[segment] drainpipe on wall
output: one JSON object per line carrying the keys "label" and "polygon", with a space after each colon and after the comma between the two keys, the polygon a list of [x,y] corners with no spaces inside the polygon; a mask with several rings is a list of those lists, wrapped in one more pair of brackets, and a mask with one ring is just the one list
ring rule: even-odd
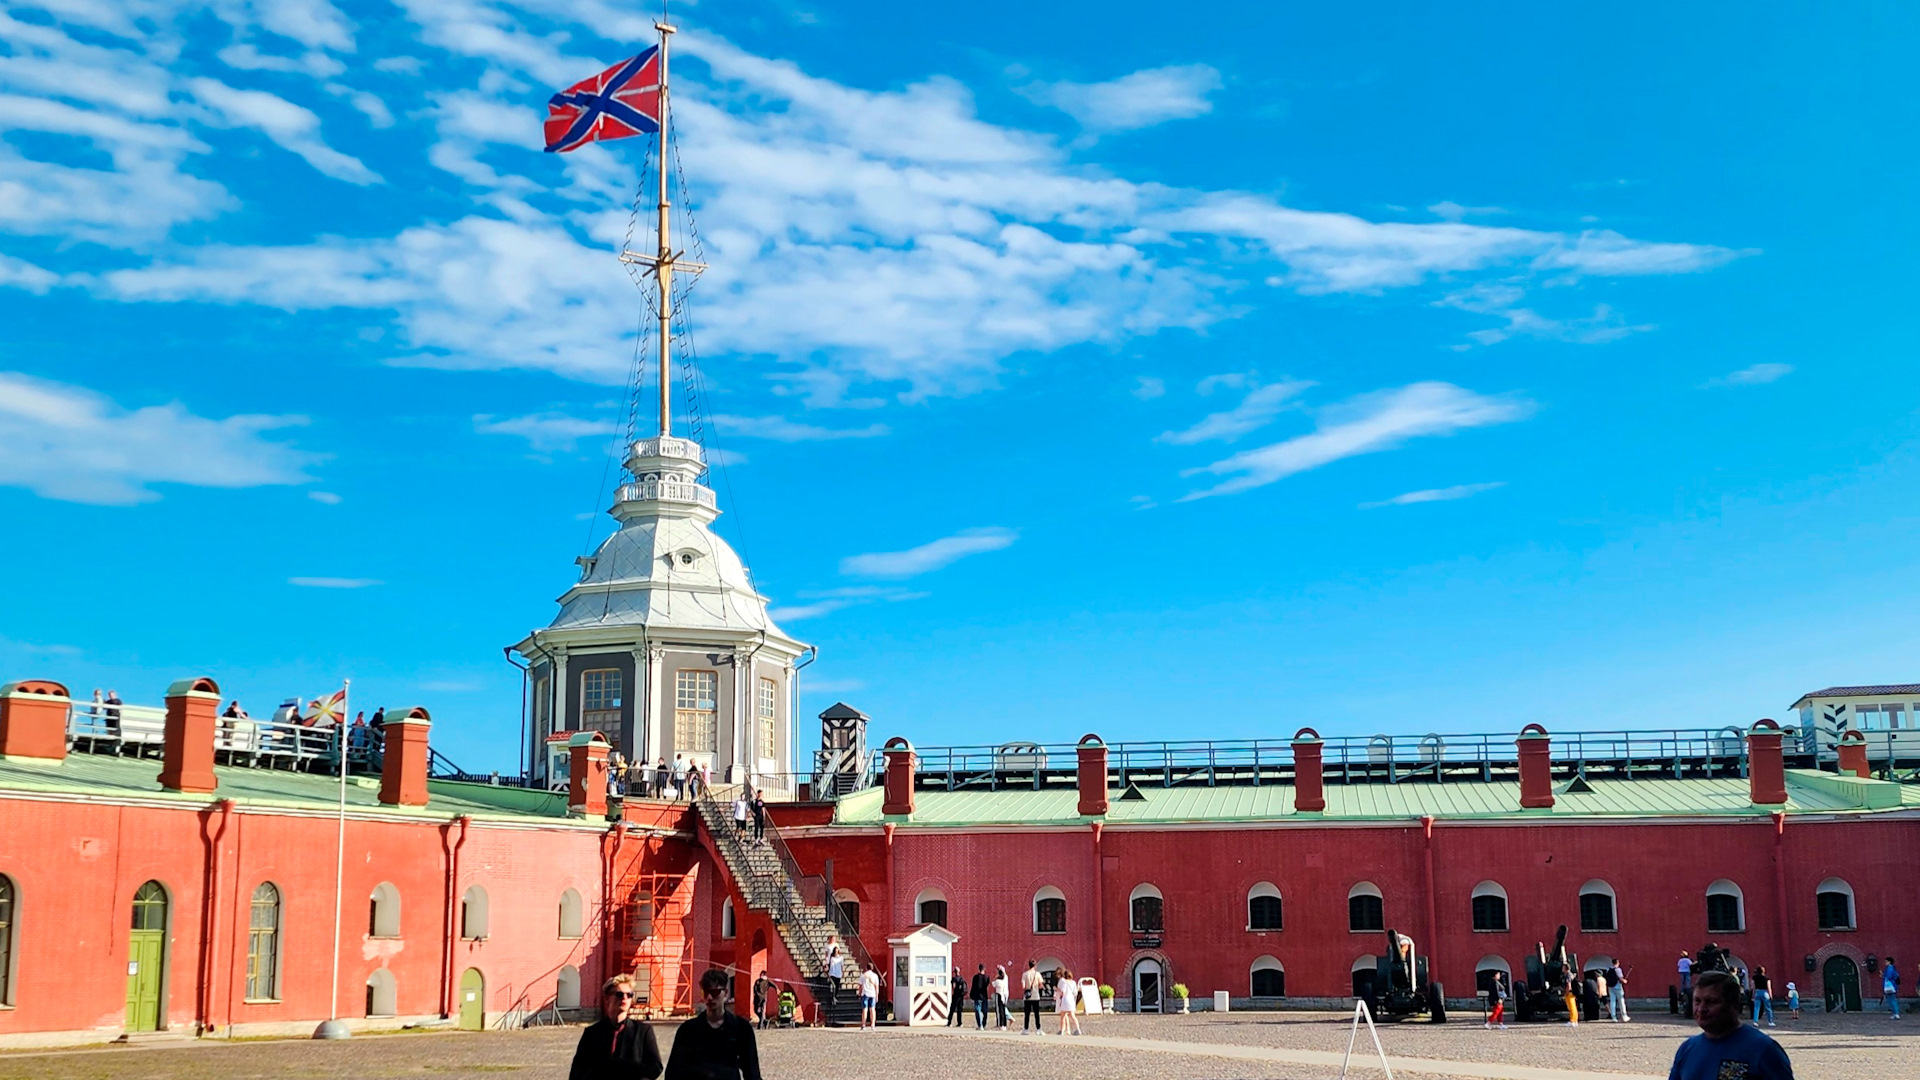
{"label": "drainpipe on wall", "polygon": [[613,969],[614,951],[612,943],[616,933],[614,894],[615,869],[625,834],[624,819],[611,824],[602,838],[602,868],[603,877],[600,943],[601,962],[600,975],[602,982]]}
{"label": "drainpipe on wall", "polygon": [[207,1035],[212,1027],[213,991],[217,959],[218,925],[217,918],[222,846],[236,804],[232,799],[225,799],[218,802],[219,826],[217,831],[212,830],[211,816],[204,827],[208,854],[203,898],[201,967],[196,1006],[197,1035]]}
{"label": "drainpipe on wall", "polygon": [[[443,967],[441,993],[441,1018],[446,1019],[453,1015],[455,947],[459,937],[457,918],[459,859],[472,819],[470,815],[462,815],[448,823],[445,843],[448,857],[448,871],[444,928]],[[452,838],[456,826],[458,830],[458,841]]]}
{"label": "drainpipe on wall", "polygon": [[1095,978],[1100,984],[1105,982],[1104,970],[1105,947],[1103,917],[1104,903],[1103,872],[1104,864],[1102,850],[1103,822],[1093,822],[1091,826],[1092,837],[1093,873],[1092,877],[1093,891]]}
{"label": "drainpipe on wall", "polygon": [[894,823],[886,823],[882,826],[886,852],[885,861],[885,883],[887,900],[886,923],[889,936],[899,924],[897,920],[897,904],[895,894],[895,862],[893,842],[896,827]]}
{"label": "drainpipe on wall", "polygon": [[1424,840],[1424,883],[1427,935],[1426,949],[1429,962],[1430,978],[1434,981],[1439,981],[1439,959],[1437,953],[1438,930],[1435,894],[1433,836],[1434,818],[1430,815],[1424,815],[1420,818]]}
{"label": "drainpipe on wall", "polygon": [[1776,898],[1776,913],[1774,921],[1776,925],[1779,951],[1774,970],[1779,973],[1789,970],[1787,898],[1784,841],[1785,814],[1782,810],[1771,813],[1774,827],[1774,850],[1773,855]]}

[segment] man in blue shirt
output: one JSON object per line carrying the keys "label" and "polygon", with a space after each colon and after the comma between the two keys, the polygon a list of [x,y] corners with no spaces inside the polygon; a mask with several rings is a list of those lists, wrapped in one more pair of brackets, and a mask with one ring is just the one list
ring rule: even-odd
{"label": "man in blue shirt", "polygon": [[1793,1080],[1792,1068],[1786,1053],[1775,1041],[1756,1028],[1742,1022],[1739,984],[1733,976],[1720,971],[1700,974],[1694,982],[1692,1002],[1695,1019],[1702,1033],[1686,1040],[1676,1052],[1668,1080]]}

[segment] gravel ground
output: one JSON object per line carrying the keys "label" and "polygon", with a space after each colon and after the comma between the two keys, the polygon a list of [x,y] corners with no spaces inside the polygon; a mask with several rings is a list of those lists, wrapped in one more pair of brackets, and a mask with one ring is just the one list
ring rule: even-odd
{"label": "gravel ground", "polygon": [[[268,1080],[444,1080],[516,1073],[528,1079],[564,1077],[578,1029],[536,1029],[514,1032],[412,1034],[326,1043],[305,1040],[184,1043],[166,1046],[0,1054],[0,1080]],[[763,1034],[763,1068],[769,1078],[833,1077],[837,1080],[900,1080],[905,1077],[1071,1077],[1075,1080],[1132,1080],[1139,1077],[1331,1080],[1337,1070],[1324,1066],[1142,1051],[1081,1044],[1070,1039],[896,1031],[868,1035],[844,1031],[798,1030]],[[1536,1025],[1489,1033],[1476,1022],[1439,1025],[1411,1022],[1382,1027],[1382,1039],[1390,1056],[1665,1075],[1674,1048],[1693,1028],[1667,1016],[1647,1016],[1632,1024]],[[1920,1080],[1920,1035],[1877,1014],[1789,1020],[1774,1032],[1790,1052],[1801,1080],[1871,1076],[1879,1080]],[[1326,1012],[1094,1017],[1087,1025],[1090,1036],[1336,1052],[1346,1048],[1348,1018]],[[663,1048],[671,1042],[671,1028],[660,1029]],[[1396,1071],[1395,1076],[1423,1080],[1420,1073]]]}

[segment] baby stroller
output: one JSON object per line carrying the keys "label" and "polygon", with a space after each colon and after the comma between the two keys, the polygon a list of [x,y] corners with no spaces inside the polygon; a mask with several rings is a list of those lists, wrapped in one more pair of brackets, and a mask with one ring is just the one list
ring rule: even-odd
{"label": "baby stroller", "polygon": [[775,1026],[780,1027],[794,1027],[796,1023],[797,999],[791,990],[783,990],[779,995],[775,1020]]}

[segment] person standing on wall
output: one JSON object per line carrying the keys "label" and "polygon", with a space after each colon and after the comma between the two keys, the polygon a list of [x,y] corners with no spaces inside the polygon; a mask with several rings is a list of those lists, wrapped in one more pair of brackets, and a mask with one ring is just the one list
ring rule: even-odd
{"label": "person standing on wall", "polygon": [[676,801],[684,795],[688,794],[688,763],[682,755],[677,754],[672,767],[673,775],[673,794],[672,798]]}
{"label": "person standing on wall", "polygon": [[759,842],[764,841],[767,815],[767,808],[763,793],[755,790],[751,807],[753,819],[754,841]]}
{"label": "person standing on wall", "polygon": [[662,1074],[662,1063],[655,1036],[650,1026],[630,1014],[635,995],[635,983],[632,975],[620,974],[607,980],[603,987],[599,1019],[583,1031],[570,1067],[569,1080],[653,1080]]}
{"label": "person standing on wall", "polygon": [[1040,1010],[1042,992],[1044,985],[1044,978],[1037,969],[1035,960],[1030,959],[1021,979],[1023,991],[1023,1034],[1027,1034],[1029,1020],[1034,1031],[1044,1034]]}
{"label": "person standing on wall", "polygon": [[1792,1066],[1786,1053],[1772,1038],[1741,1020],[1739,980],[1723,971],[1702,972],[1692,991],[1692,1010],[1701,1033],[1685,1040],[1676,1052],[1668,1080],[1793,1080]]}
{"label": "person standing on wall", "polygon": [[711,968],[701,976],[700,985],[704,1000],[704,1009],[682,1024],[676,1032],[665,1074],[667,1080],[761,1080],[753,1025],[727,1009],[730,978],[723,969]]}
{"label": "person standing on wall", "polygon": [[748,789],[743,785],[733,801],[732,811],[736,832],[743,840],[746,836],[749,811]]}

